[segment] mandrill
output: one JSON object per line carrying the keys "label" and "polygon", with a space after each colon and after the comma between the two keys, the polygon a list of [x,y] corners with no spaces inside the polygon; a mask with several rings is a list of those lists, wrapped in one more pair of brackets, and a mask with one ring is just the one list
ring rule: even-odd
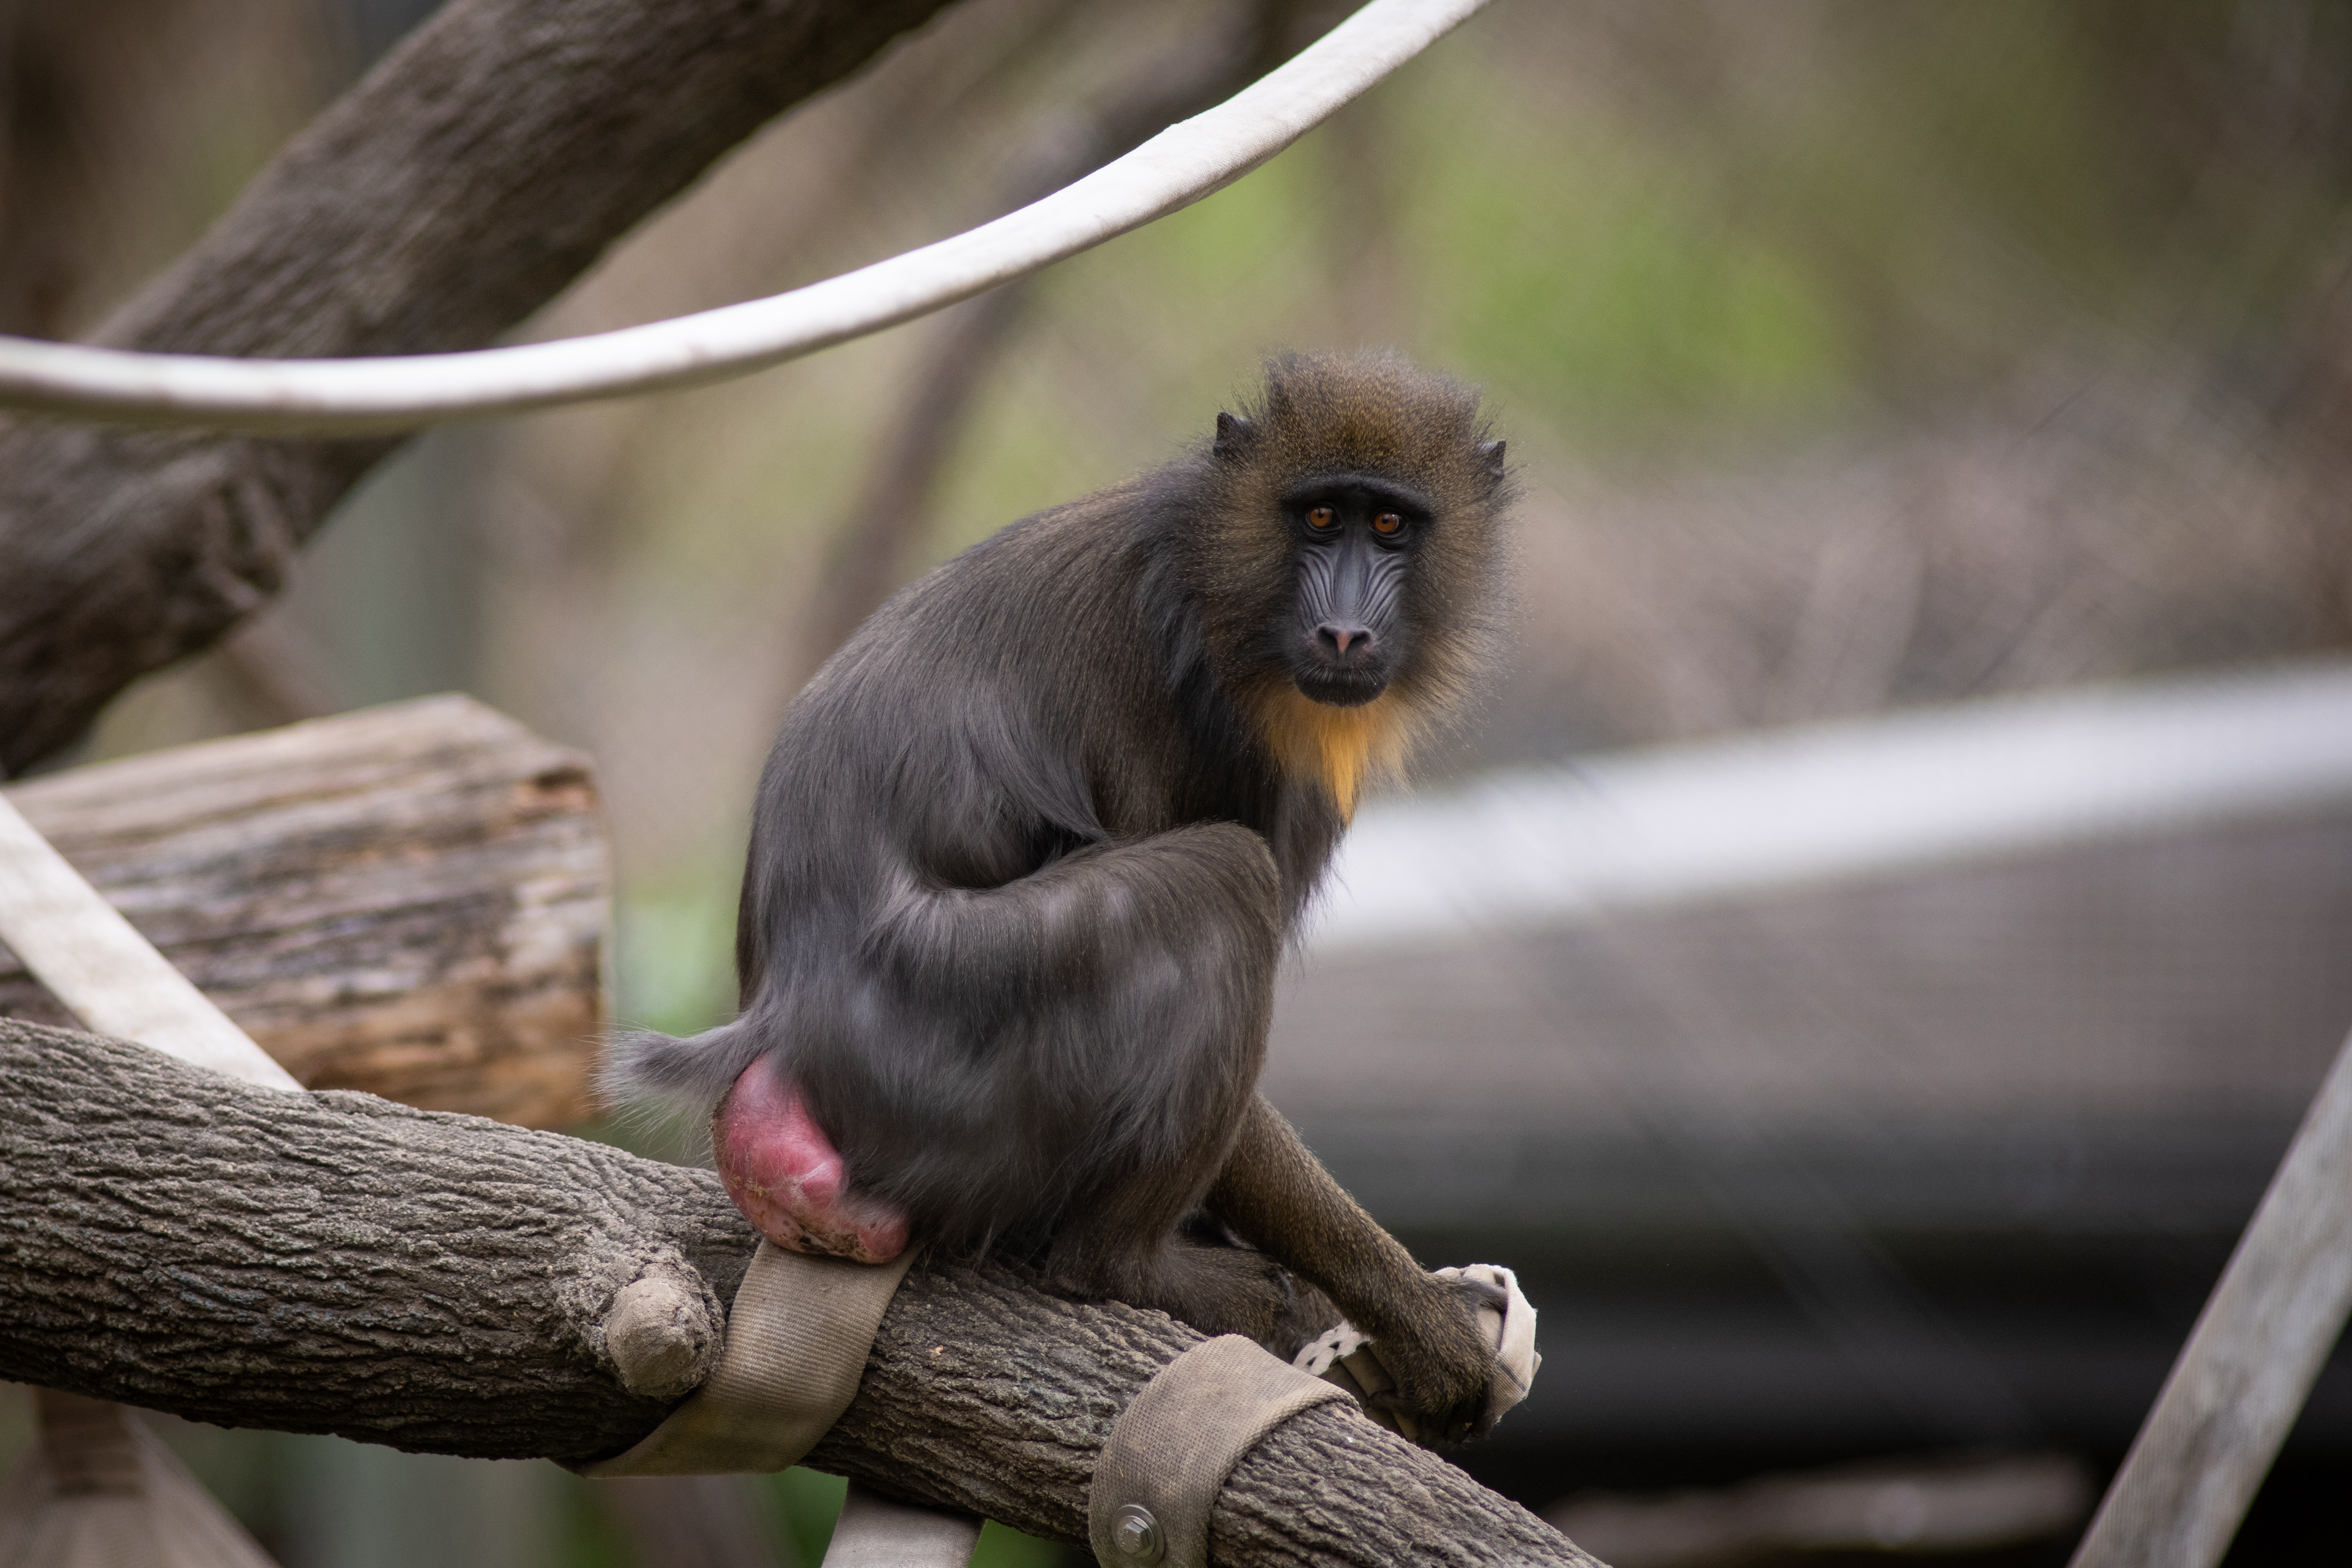
{"label": "mandrill", "polygon": [[1160,469],[1018,521],[908,586],[857,629],[789,708],[759,787],[738,921],[739,1017],[691,1039],[635,1035],[615,1048],[613,1082],[713,1108],[719,1167],[740,1207],[778,1246],[880,1262],[909,1245],[1026,1258],[1055,1289],[1159,1309],[1209,1333],[1239,1332],[1285,1352],[1344,1314],[1375,1339],[1397,1385],[1381,1401],[1458,1438],[1480,1420],[1495,1355],[1473,1318],[1483,1287],[1433,1279],[1343,1192],[1257,1090],[1277,961],[1369,779],[1398,770],[1413,738],[1459,707],[1495,628],[1509,493],[1502,441],[1486,438],[1474,390],[1387,356],[1287,355],[1269,363],[1263,397],[1243,416],[1219,414],[1213,439]]}

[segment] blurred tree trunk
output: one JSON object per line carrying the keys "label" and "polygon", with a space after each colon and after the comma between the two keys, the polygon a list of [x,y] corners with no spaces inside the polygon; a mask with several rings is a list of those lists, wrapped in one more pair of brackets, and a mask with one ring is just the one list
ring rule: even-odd
{"label": "blurred tree trunk", "polygon": [[338,60],[330,22],[318,0],[17,0],[0,7],[0,331],[45,338],[67,337],[86,327],[145,270],[195,237],[203,221],[184,216],[236,163],[247,146],[281,141],[332,95]]}
{"label": "blurred tree trunk", "polygon": [[45,338],[61,335],[77,290],[87,279],[96,213],[106,183],[102,139],[131,110],[120,54],[102,46],[128,31],[153,26],[171,0],[89,0],[75,5],[20,5],[0,10],[0,331]]}

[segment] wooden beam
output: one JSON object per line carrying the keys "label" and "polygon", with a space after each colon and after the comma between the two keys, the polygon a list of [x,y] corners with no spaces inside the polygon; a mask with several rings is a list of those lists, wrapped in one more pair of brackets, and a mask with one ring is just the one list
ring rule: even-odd
{"label": "wooden beam", "polygon": [[2071,1568],[2210,1568],[2220,1563],[2352,1312],[2352,1039],[2347,1040],[2074,1556]]}
{"label": "wooden beam", "polygon": [[[588,1074],[603,1016],[598,957],[608,917],[607,858],[588,761],[465,697],[422,700],[44,776],[5,792],[19,811],[205,994],[308,1088],[360,1089],[425,1109],[464,1110],[528,1126],[562,1126],[586,1114]],[[67,1016],[12,954],[0,948],[0,1015],[56,1024]]]}

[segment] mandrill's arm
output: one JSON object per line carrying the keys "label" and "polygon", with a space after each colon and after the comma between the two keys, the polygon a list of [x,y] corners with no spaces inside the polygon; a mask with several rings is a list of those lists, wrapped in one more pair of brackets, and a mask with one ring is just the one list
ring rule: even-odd
{"label": "mandrill's arm", "polygon": [[1379,1345],[1381,1361],[1398,1386],[1381,1399],[1434,1420],[1449,1441],[1472,1434],[1482,1422],[1496,1352],[1475,1322],[1474,1302],[1486,1287],[1455,1285],[1432,1276],[1344,1191],[1263,1095],[1254,1095],[1232,1154],[1207,1198],[1206,1207],[1240,1236],[1320,1289]]}

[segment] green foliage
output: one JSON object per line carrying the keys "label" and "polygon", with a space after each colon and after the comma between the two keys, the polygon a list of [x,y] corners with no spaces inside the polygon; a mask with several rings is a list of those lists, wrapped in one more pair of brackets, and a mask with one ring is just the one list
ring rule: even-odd
{"label": "green foliage", "polygon": [[1062,1568],[1070,1563],[1087,1561],[1086,1557],[1046,1541],[1027,1535],[992,1521],[984,1527],[971,1560],[972,1568]]}
{"label": "green foliage", "polygon": [[1588,437],[1634,437],[1685,420],[1786,418],[1834,408],[1850,378],[1841,323],[1818,279],[1763,238],[1732,228],[1676,171],[1601,158],[1587,167],[1562,158],[1561,149],[1525,145],[1471,161],[1414,204],[1410,239],[1421,274],[1446,280],[1431,297],[1445,361],[1479,366],[1483,375],[1543,405]]}
{"label": "green foliage", "polygon": [[732,1013],[733,868],[709,865],[699,877],[666,878],[659,885],[635,885],[616,907],[612,957],[614,976],[616,1016],[629,1026],[686,1036],[713,1026]]}
{"label": "green foliage", "polygon": [[821,1563],[845,1500],[846,1480],[796,1466],[782,1472],[758,1479],[770,1507],[772,1520],[788,1542],[799,1563]]}

